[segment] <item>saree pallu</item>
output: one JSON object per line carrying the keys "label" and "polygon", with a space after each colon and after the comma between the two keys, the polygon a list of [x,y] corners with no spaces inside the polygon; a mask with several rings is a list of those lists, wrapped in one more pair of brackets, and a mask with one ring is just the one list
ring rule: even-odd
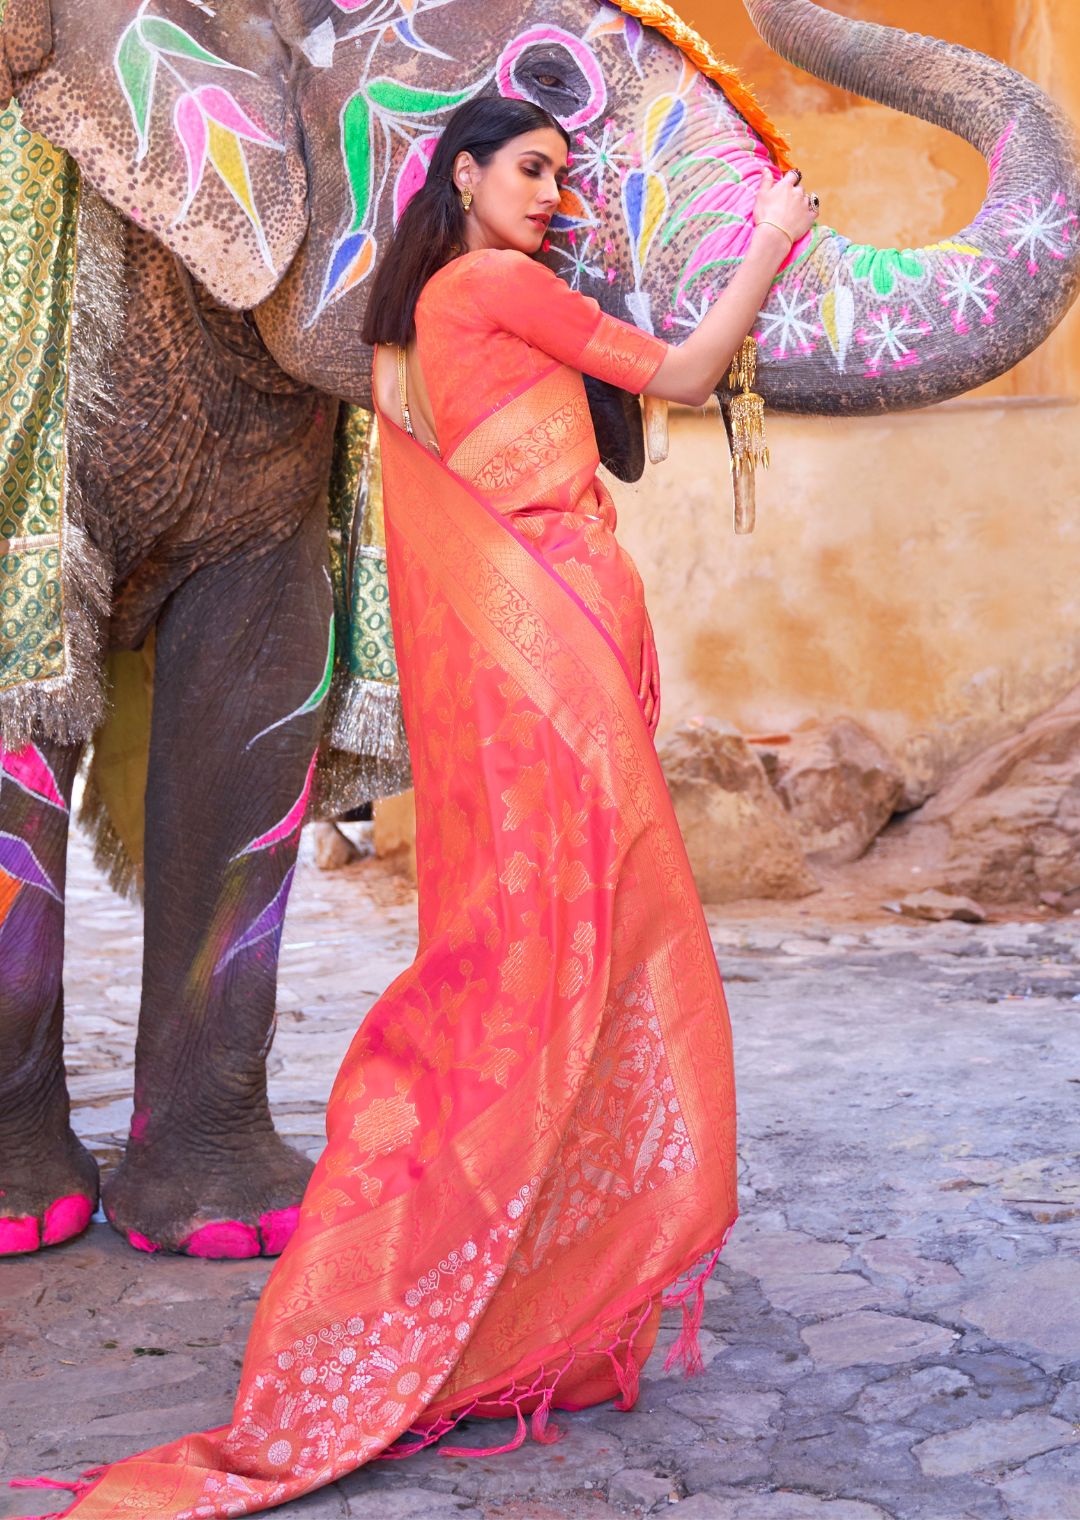
{"label": "saree pallu", "polygon": [[[608,556],[606,591],[589,605],[545,554],[545,539],[600,532],[601,513],[502,514],[482,492],[380,416],[393,625],[417,795],[420,936],[417,958],[372,1008],[350,1046],[328,1102],[326,1148],[305,1195],[298,1229],[274,1269],[256,1311],[231,1424],[127,1459],[80,1489],[70,1511],[86,1520],[236,1516],[280,1504],[382,1455],[401,1455],[445,1434],[463,1414],[516,1416],[516,1446],[529,1413],[538,1439],[554,1439],[547,1414],[615,1397],[628,1408],[656,1331],[660,1294],[684,1308],[683,1332],[671,1352],[693,1364],[704,1279],[736,1216],[734,1097],[729,1023],[718,969],[637,688],[640,584],[617,556]],[[497,413],[454,453],[460,468],[517,448]]]}

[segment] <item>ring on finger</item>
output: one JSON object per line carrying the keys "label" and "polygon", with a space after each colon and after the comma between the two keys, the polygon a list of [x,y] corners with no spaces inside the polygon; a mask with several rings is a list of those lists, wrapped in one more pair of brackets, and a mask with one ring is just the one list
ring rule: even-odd
{"label": "ring on finger", "polygon": [[815,193],[809,193],[808,199],[811,209],[817,212],[820,207],[820,197]]}

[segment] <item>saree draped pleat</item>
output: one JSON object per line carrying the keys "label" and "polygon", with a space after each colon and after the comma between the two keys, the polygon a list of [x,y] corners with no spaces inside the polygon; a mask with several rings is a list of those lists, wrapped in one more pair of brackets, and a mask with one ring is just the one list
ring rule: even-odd
{"label": "saree draped pleat", "polygon": [[[303,1202],[299,1226],[265,1288],[251,1331],[232,1423],[111,1466],[72,1506],[84,1518],[236,1516],[284,1502],[383,1453],[438,1437],[464,1413],[532,1416],[535,1435],[545,1440],[547,1411],[618,1396],[626,1408],[656,1332],[660,1293],[681,1277],[688,1302],[688,1357],[701,1260],[721,1246],[736,1216],[734,1101],[730,1033],[720,977],[638,691],[645,609],[637,572],[614,539],[579,370],[641,389],[661,361],[664,345],[608,317],[521,255],[472,256],[432,280],[417,311],[418,333],[447,464],[380,415],[393,625],[416,789],[420,940],[416,959],[370,1010],[347,1052],[328,1104],[327,1143]],[[522,282],[516,306],[570,296],[574,309],[545,353],[521,333],[471,371],[488,377],[490,396],[462,395],[451,358],[461,339],[447,313],[497,324],[506,281]],[[467,303],[467,280],[481,280],[485,299]]]}

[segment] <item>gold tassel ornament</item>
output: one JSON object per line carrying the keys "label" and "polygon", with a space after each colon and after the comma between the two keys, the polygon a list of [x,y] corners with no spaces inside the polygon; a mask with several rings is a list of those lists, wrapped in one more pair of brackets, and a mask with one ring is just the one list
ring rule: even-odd
{"label": "gold tassel ornament", "polygon": [[734,527],[737,534],[753,531],[755,516],[755,484],[754,473],[757,467],[769,468],[770,458],[764,430],[764,399],[752,389],[756,378],[757,344],[753,336],[747,335],[733,359],[729,379],[729,387],[734,392],[729,403],[731,462],[735,493]]}

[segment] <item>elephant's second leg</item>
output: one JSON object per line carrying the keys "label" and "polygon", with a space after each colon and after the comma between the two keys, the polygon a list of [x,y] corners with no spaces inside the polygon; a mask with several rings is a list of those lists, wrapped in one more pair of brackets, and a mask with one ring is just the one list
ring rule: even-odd
{"label": "elephant's second leg", "polygon": [[97,1203],[98,1165],[71,1131],[63,1054],[63,959],[65,866],[71,788],[80,750],[41,743],[0,754],[0,1255],[33,1250],[65,1240],[85,1228]]}
{"label": "elephant's second leg", "polygon": [[108,1219],[137,1246],[214,1257],[277,1254],[290,1236],[312,1164],[277,1136],[268,1109],[265,1065],[274,1027],[278,948],[318,738],[331,615],[324,514],[315,511],[290,542],[256,559],[243,558],[201,570],[172,598],[158,625],[146,836],[146,902],[143,998],[136,1054],[135,1111],[124,1161],[103,1189]]}

